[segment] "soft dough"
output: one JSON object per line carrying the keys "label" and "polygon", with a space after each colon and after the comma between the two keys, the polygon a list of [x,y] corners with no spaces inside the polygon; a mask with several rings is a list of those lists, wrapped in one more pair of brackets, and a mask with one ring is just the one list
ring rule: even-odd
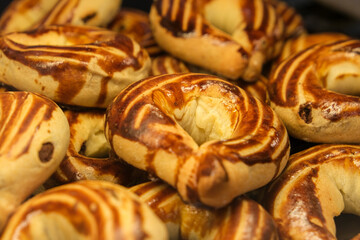
{"label": "soft dough", "polygon": [[146,170],[176,187],[183,199],[192,202],[199,202],[216,207],[223,207],[238,195],[265,185],[279,174],[286,164],[289,154],[289,141],[285,127],[270,107],[247,93],[242,89],[226,81],[211,75],[186,74],[162,75],[148,78],[131,85],[120,93],[108,108],[105,124],[105,133],[112,147],[117,155],[129,163],[141,169]]}
{"label": "soft dough", "polygon": [[283,121],[290,135],[303,140],[311,142],[328,143],[360,143],[360,98],[358,97],[360,94],[360,40],[345,40],[337,42],[314,45],[307,49],[286,59],[275,69],[269,79],[269,94],[272,107]]}
{"label": "soft dough", "polygon": [[0,81],[20,90],[35,92],[42,94],[62,104],[90,107],[97,107],[106,108],[109,103],[122,89],[131,83],[148,76],[151,68],[151,61],[146,51],[135,42],[124,35],[96,27],[62,25],[64,26],[50,26],[37,29],[33,31],[9,33],[0,37]]}
{"label": "soft dough", "polygon": [[290,157],[288,165],[280,177],[275,180],[270,186],[267,191],[264,198],[266,207],[277,223],[281,239],[295,239],[299,240],[318,239],[336,239],[336,226],[333,218],[343,212],[360,215],[360,187],[358,186],[360,174],[360,147],[356,145],[345,145],[327,144],[325,145],[319,145],[295,154]]}

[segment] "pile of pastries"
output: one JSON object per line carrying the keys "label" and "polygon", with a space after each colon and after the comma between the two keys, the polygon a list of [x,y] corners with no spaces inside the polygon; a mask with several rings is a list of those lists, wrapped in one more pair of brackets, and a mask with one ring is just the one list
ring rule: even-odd
{"label": "pile of pastries", "polygon": [[[282,0],[153,0],[149,13],[122,6],[122,0],[13,0],[0,17],[0,165],[0,239],[280,239],[336,239],[335,217],[344,212],[360,215],[360,83],[360,41],[340,33],[307,34],[301,16]],[[299,140],[315,145],[296,153],[292,150]]]}

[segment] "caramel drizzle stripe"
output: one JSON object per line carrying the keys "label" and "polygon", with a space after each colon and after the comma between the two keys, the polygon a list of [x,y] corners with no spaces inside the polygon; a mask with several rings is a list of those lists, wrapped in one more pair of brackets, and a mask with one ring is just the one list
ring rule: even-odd
{"label": "caramel drizzle stripe", "polygon": [[299,76],[303,73],[302,71],[305,67],[308,60],[312,55],[314,51],[313,49],[309,49],[295,55],[286,61],[284,61],[276,71],[274,75],[270,80],[270,94],[272,101],[279,105],[286,106],[293,106],[297,104],[298,100],[296,96],[297,92],[297,83]]}
{"label": "caramel drizzle stripe", "polygon": [[169,73],[169,72],[165,65],[166,59],[165,57],[158,57],[153,60],[152,68],[153,74],[154,75],[158,75],[165,74]]}
{"label": "caramel drizzle stripe", "polygon": [[[107,203],[102,201],[102,199],[92,190],[84,186],[78,186],[70,185],[65,187],[52,189],[40,195],[38,195],[31,200],[31,207],[24,212],[23,217],[19,222],[26,222],[26,218],[29,213],[34,212],[39,209],[42,212],[48,213],[55,212],[61,214],[69,219],[71,223],[76,224],[74,227],[81,233],[88,235],[92,232],[97,232],[101,237],[103,234],[104,226],[108,220],[101,212],[104,207],[108,208]],[[83,217],[79,216],[79,211],[77,210],[80,204],[85,207],[93,218],[91,220],[92,224],[84,224],[86,223],[90,223],[90,219],[87,217]],[[90,226],[97,226],[97,230],[90,230]]]}
{"label": "caramel drizzle stripe", "polygon": [[[104,59],[110,54],[115,56],[114,52],[110,52],[110,49],[105,49],[100,46],[91,44],[85,45],[63,46],[50,46],[52,45],[44,46],[39,45],[37,46],[27,46],[13,41],[9,39],[6,40],[7,44],[1,47],[5,50],[6,46],[13,51],[22,53],[26,53],[27,57],[32,56],[34,57],[34,60],[39,59],[39,58],[45,60],[49,57],[53,57],[66,58],[71,62],[77,62],[83,65],[84,61],[89,62],[89,58]],[[119,59],[121,60],[124,58],[118,54]],[[120,51],[119,49],[113,48],[111,50],[115,50]],[[3,52],[6,54],[7,51]]]}
{"label": "caramel drizzle stripe", "polygon": [[[135,105],[139,104],[143,105],[148,104],[153,101],[149,98],[151,98],[151,94],[154,90],[158,89],[165,88],[166,85],[180,82],[184,80],[182,76],[175,74],[168,75],[151,77],[141,81],[139,81],[128,88],[119,95],[116,100],[116,105],[127,106],[124,108],[122,108],[122,116],[124,117],[128,115],[129,111],[133,109]],[[206,75],[201,75],[201,77],[198,77],[197,74],[191,74],[186,76],[191,79],[195,77],[197,81],[192,82],[194,86],[198,83],[204,80],[209,81],[215,79]],[[141,92],[141,95],[138,94]]]}
{"label": "caramel drizzle stripe", "polygon": [[[18,142],[28,139],[28,143],[24,144],[24,148],[18,154],[15,158],[19,158],[22,154],[26,154],[29,150],[31,144],[34,137],[35,136],[31,135],[30,139],[27,132],[30,125],[34,130],[39,129],[42,124],[50,120],[52,116],[52,114],[55,110],[56,106],[51,102],[48,104],[41,99],[36,96],[30,97],[28,93],[17,93],[13,95],[15,101],[11,103],[11,109],[7,108],[8,112],[1,115],[7,115],[7,118],[1,120],[2,124],[1,133],[0,149],[11,149],[10,146],[14,146],[18,144]],[[23,115],[25,110],[29,113],[21,119],[20,117]],[[31,106],[25,105],[27,101],[31,101]],[[34,122],[37,117],[38,119],[34,125]],[[22,122],[19,122],[20,118]],[[10,127],[12,126],[18,126],[16,127]]]}
{"label": "caramel drizzle stripe", "polygon": [[268,198],[266,201],[266,206],[268,210],[273,214],[275,210],[274,207],[275,199],[291,179],[293,181],[292,185],[297,183],[296,182],[300,180],[295,181],[296,177],[302,178],[304,172],[310,172],[317,169],[320,165],[325,163],[329,161],[332,162],[336,161],[341,162],[349,157],[353,159],[360,159],[360,148],[357,146],[341,145],[326,144],[322,145],[319,145],[304,151],[295,154],[290,157],[287,167],[280,177],[276,179],[274,183],[269,190],[270,190],[270,194],[268,194]]}
{"label": "caramel drizzle stripe", "polygon": [[[356,146],[340,145],[325,144],[327,145],[323,145],[317,146],[308,150],[291,156],[289,160],[289,168],[291,169],[300,166],[304,168],[312,165],[321,164],[330,160],[331,161],[336,158],[346,158],[346,156],[354,157],[358,157],[360,154],[360,147]],[[358,152],[355,156],[354,152]]]}
{"label": "caramel drizzle stripe", "polygon": [[245,205],[247,205],[247,213],[243,216],[250,215],[251,217],[247,219],[246,224],[247,222],[247,227],[246,225],[245,229],[250,229],[253,231],[247,231],[247,236],[249,240],[256,239],[257,233],[256,235],[257,229],[262,229],[261,227],[260,218],[261,214],[258,203],[253,202],[249,202]]}
{"label": "caramel drizzle stripe", "polygon": [[150,182],[139,185],[129,189],[140,197],[144,201],[149,205],[156,214],[163,221],[166,223],[170,222],[181,225],[181,219],[178,211],[181,207],[182,202],[176,190],[166,184],[158,182]]}
{"label": "caramel drizzle stripe", "polygon": [[[58,1],[51,11],[47,14],[39,24],[39,26],[49,25],[56,24],[62,24],[71,23],[73,15],[79,4],[80,0],[61,0],[63,1]],[[63,17],[64,13],[66,14],[67,18],[65,21],[60,21],[61,17]],[[70,12],[66,9],[71,9],[71,12]]]}

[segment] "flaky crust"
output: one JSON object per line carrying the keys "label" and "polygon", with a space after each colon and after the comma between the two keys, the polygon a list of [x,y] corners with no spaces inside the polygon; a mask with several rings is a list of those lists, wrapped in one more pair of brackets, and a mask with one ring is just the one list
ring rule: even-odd
{"label": "flaky crust", "polygon": [[90,107],[97,107],[106,108],[109,103],[122,89],[131,83],[148,76],[151,66],[151,61],[146,51],[135,42],[126,36],[110,31],[94,27],[62,25],[64,26],[50,26],[23,33],[11,33],[0,37],[0,80],[5,83],[17,89],[40,93],[62,104]]}
{"label": "flaky crust", "polygon": [[360,215],[360,190],[359,185],[360,168],[359,164],[360,156],[360,147],[356,145],[328,145],[319,145],[295,154],[290,157],[288,165],[282,174],[271,185],[265,195],[265,205],[277,223],[281,239],[336,239],[336,226],[333,218],[343,212],[351,213]]}
{"label": "flaky crust", "polygon": [[360,143],[359,133],[360,127],[360,98],[358,97],[360,90],[357,83],[360,79],[360,56],[359,52],[360,40],[345,40],[343,41],[327,44],[316,45],[301,52],[283,61],[274,71],[269,80],[269,93],[272,107],[283,121],[291,135],[297,138],[311,142],[330,143]]}
{"label": "flaky crust", "polygon": [[106,135],[116,154],[127,162],[141,169],[148,171],[176,187],[183,199],[192,202],[201,202],[210,206],[221,207],[227,204],[238,195],[265,185],[280,173],[287,161],[289,153],[289,143],[286,129],[271,108],[257,99],[252,97],[239,87],[219,78],[204,74],[178,74],[157,76],[140,81],[123,90],[108,108],[105,125]]}
{"label": "flaky crust", "polygon": [[147,239],[166,240],[168,235],[164,223],[155,215],[153,211],[134,194],[127,189],[119,185],[103,181],[92,181],[89,180],[60,186],[37,195],[20,206],[11,218],[3,234],[1,239],[5,240],[17,238],[26,239],[48,239],[55,236],[60,239],[86,239],[90,240],[107,239]]}
{"label": "flaky crust", "polygon": [[0,233],[4,226],[9,215],[37,188],[46,181],[59,165],[65,155],[69,142],[69,126],[65,116],[61,109],[53,102],[49,99],[36,94],[24,92],[5,92],[0,94],[0,157],[1,161],[0,174]]}

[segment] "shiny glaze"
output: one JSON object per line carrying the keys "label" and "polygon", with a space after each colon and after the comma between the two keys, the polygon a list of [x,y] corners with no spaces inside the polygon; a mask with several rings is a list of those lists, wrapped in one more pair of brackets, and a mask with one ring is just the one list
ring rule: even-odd
{"label": "shiny glaze", "polygon": [[169,55],[159,55],[161,56],[154,57],[152,60],[152,68],[151,75],[171,74],[176,73],[186,73],[190,72],[185,63]]}
{"label": "shiny glaze", "polygon": [[[104,120],[105,111],[71,111],[67,110],[65,114],[69,122],[70,130],[70,143],[66,154],[59,167],[45,185],[50,188],[53,185],[60,185],[81,180],[104,180],[126,186],[131,186],[146,181],[147,177],[146,173],[135,168],[116,156],[109,148],[108,151],[107,156],[87,156],[85,150],[87,141],[91,141],[92,134],[98,134],[99,131],[103,132]],[[97,129],[99,125],[101,129]],[[102,144],[100,141],[98,145]]]}
{"label": "shiny glaze", "polygon": [[[37,195],[29,200],[19,208],[10,220],[8,225],[3,234],[1,239],[12,239],[20,234],[22,236],[31,239],[38,237],[44,238],[47,234],[61,236],[80,236],[84,239],[166,239],[167,234],[164,225],[151,211],[148,207],[138,199],[136,195],[130,192],[125,188],[115,184],[99,181],[90,181],[88,180],[61,186],[47,191]],[[69,228],[64,224],[59,224],[58,220],[54,216],[60,217],[73,228]],[[39,227],[36,235],[29,229]]]}
{"label": "shiny glaze", "polygon": [[[194,239],[205,239],[224,240],[239,239],[243,240],[248,239],[278,239],[276,226],[274,222],[267,212],[263,209],[261,205],[245,197],[239,197],[226,207],[219,209],[208,208],[187,204],[181,200],[175,189],[164,183],[159,182],[149,182],[132,187],[130,190],[136,194],[146,203],[150,206],[153,210],[169,227],[170,239],[189,239],[190,235]],[[172,226],[171,225],[175,225],[175,230]]]}
{"label": "shiny glaze", "polygon": [[40,95],[27,92],[13,92],[9,91],[0,93],[0,162],[1,165],[0,172],[1,179],[0,184],[0,233],[4,227],[8,217],[17,207],[48,179],[58,166],[65,155],[67,147],[69,143],[69,127],[64,114],[60,108],[52,101]]}
{"label": "shiny glaze", "polygon": [[278,64],[283,60],[291,55],[299,52],[306,49],[307,48],[316,44],[322,44],[340,41],[348,39],[350,39],[350,37],[340,33],[334,33],[328,32],[330,33],[302,34],[297,37],[289,39],[284,45],[281,54],[275,63],[276,64]]}
{"label": "shiny glaze", "polygon": [[[24,33],[16,33],[3,36],[0,40],[0,52],[10,60],[20,64],[19,69],[23,66],[30,68],[36,71],[39,75],[27,81],[34,81],[34,85],[42,85],[37,78],[44,77],[50,77],[59,84],[56,89],[47,89],[46,84],[39,90],[41,94],[50,95],[56,101],[66,104],[75,105],[80,105],[71,101],[83,91],[88,91],[95,96],[87,96],[93,100],[97,99],[96,103],[87,103],[97,107],[106,107],[109,100],[108,85],[113,81],[118,81],[115,75],[129,68],[133,69],[135,73],[139,71],[143,71],[144,65],[149,59],[147,53],[142,49],[136,50],[133,41],[126,36],[97,28],[72,26],[51,26]],[[23,35],[33,38],[35,42],[37,38],[44,39],[52,34],[64,37],[68,41],[70,45],[61,45],[56,44],[52,45],[45,44],[40,41],[34,45],[29,45],[19,42]],[[101,83],[101,89],[94,91],[89,90],[89,73],[96,75],[100,74],[96,68],[97,66],[105,73],[100,73]],[[19,89],[23,88],[21,84],[15,81],[4,77],[0,80]],[[96,61],[96,67],[90,64],[91,61]],[[40,59],[33,56],[42,56]],[[86,102],[80,104],[86,106]]]}
{"label": "shiny glaze", "polygon": [[[142,161],[147,171],[161,178],[168,174],[157,170],[159,166],[155,161],[159,152],[165,152],[172,156],[177,166],[175,172],[170,174],[176,181],[172,183],[172,179],[164,179],[179,188],[187,177],[182,176],[181,171],[190,159],[195,158],[198,166],[192,168],[193,180],[188,179],[186,185],[186,191],[181,192],[182,197],[188,201],[195,202],[200,201],[198,183],[203,179],[213,175],[220,169],[227,171],[223,164],[236,164],[240,162],[249,167],[256,167],[267,164],[275,166],[274,171],[269,171],[269,181],[280,173],[289,154],[289,144],[286,130],[273,112],[271,108],[252,97],[237,86],[213,76],[204,74],[176,74],[172,75],[163,75],[146,79],[132,85],[121,93],[108,108],[106,120],[106,135],[115,152],[126,161],[133,164],[115,144],[114,139],[118,137],[145,147],[146,153]],[[202,95],[222,99],[228,110],[228,115],[223,118],[230,118],[232,133],[228,139],[217,139],[197,145],[184,130],[178,130],[179,126],[171,112],[184,108],[189,101]],[[253,148],[256,149],[260,144],[261,148],[251,153],[247,153]],[[241,193],[235,193],[238,189],[230,193],[234,197]]]}
{"label": "shiny glaze", "polygon": [[[320,121],[325,124],[327,129],[340,129],[341,122],[356,121],[352,120],[360,116],[360,99],[357,95],[356,79],[360,78],[360,72],[349,66],[360,66],[360,56],[359,51],[360,45],[360,41],[356,40],[345,40],[326,44],[316,45],[293,55],[281,63],[273,72],[269,80],[269,94],[273,106],[286,125],[302,125],[311,129],[320,128],[313,131],[321,131]],[[354,96],[346,93],[341,93],[340,83],[347,78],[354,78]],[[335,89],[328,90],[328,73],[337,66],[336,78],[334,81],[336,85]],[[330,134],[327,140],[312,140],[311,136],[296,136],[300,138],[307,138],[308,141],[323,141],[330,142]],[[347,142],[345,141],[353,142],[356,140],[336,140],[335,141]],[[291,119],[300,119],[295,121],[287,118],[292,115]],[[339,69],[342,63],[344,66],[341,70]],[[350,125],[346,128],[352,131]],[[289,134],[298,134],[293,131]]]}
{"label": "shiny glaze", "polygon": [[[355,189],[357,188],[359,172],[360,150],[359,146],[355,145],[343,145],[328,144],[316,146],[290,156],[289,163],[284,171],[268,189],[264,199],[265,205],[279,226],[279,232],[282,239],[336,239],[333,217],[339,214],[345,209],[350,213],[359,214],[360,210],[358,206],[351,208],[347,204],[352,205],[352,201],[356,202],[359,195]],[[326,178],[322,184],[320,178]]]}
{"label": "shiny glaze", "polygon": [[117,10],[120,6],[122,0],[94,0],[90,1],[78,0],[58,0],[52,9],[37,23],[36,27],[42,26],[57,25],[85,25],[92,26],[105,27],[113,18],[116,14]]}
{"label": "shiny glaze", "polygon": [[153,37],[149,19],[148,13],[145,12],[138,9],[128,8],[121,8],[116,15],[112,21],[108,24],[107,28],[114,31],[124,34],[132,38],[137,42],[144,48],[147,50],[150,56],[155,56],[161,53],[162,51],[157,44]]}
{"label": "shiny glaze", "polygon": [[59,25],[69,24],[70,25],[80,25],[99,26],[104,27],[112,20],[120,6],[121,0],[94,0],[90,1],[78,0],[17,0],[11,2],[0,18],[0,33],[3,34],[16,31],[25,31],[37,28],[40,26]]}
{"label": "shiny glaze", "polygon": [[[237,14],[241,17],[235,17],[239,23],[230,30],[225,26],[221,26],[225,22],[229,22],[230,18],[221,22],[219,18],[226,18],[225,14],[221,13],[217,20],[211,19],[205,14],[209,5],[217,1],[211,0],[204,0],[200,1],[188,0],[182,0],[178,1],[170,0],[159,0],[154,2],[152,10],[154,15],[159,16],[159,20],[154,20],[154,25],[158,24],[165,30],[166,34],[172,34],[174,41],[182,41],[185,43],[190,41],[190,39],[194,39],[194,44],[202,44],[198,39],[201,39],[208,44],[214,46],[214,51],[221,51],[233,45],[237,45],[237,51],[233,51],[234,59],[242,58],[241,63],[243,66],[242,73],[238,72],[238,76],[233,76],[227,73],[226,66],[223,66],[224,70],[207,67],[201,60],[192,60],[189,53],[182,56],[175,50],[171,50],[171,45],[167,46],[164,44],[159,43],[163,48],[177,57],[182,58],[186,61],[210,69],[230,78],[235,79],[241,77],[248,81],[253,81],[259,76],[263,63],[279,54],[283,40],[288,36],[294,34],[302,27],[301,21],[294,20],[302,18],[293,10],[284,3],[263,0],[259,1],[248,0],[228,1],[225,5],[234,9],[238,9]],[[200,51],[203,57],[208,56],[207,48],[202,49],[199,45],[200,50],[195,48],[188,51]],[[285,30],[288,25],[295,25],[288,34]],[[224,9],[219,9],[219,11],[227,11]],[[221,59],[221,53],[217,56]],[[158,41],[161,37],[159,32]],[[212,54],[212,58],[217,58]]]}
{"label": "shiny glaze", "polygon": [[[0,126],[0,155],[15,155],[13,160],[29,153],[29,149],[32,144],[33,138],[34,136],[29,135],[28,130],[39,128],[43,123],[51,121],[53,112],[58,108],[55,103],[43,99],[39,97],[35,99],[29,107],[27,101],[32,98],[30,93],[24,92],[15,92],[17,93],[8,92],[0,94],[1,109]],[[19,143],[23,146],[19,152],[9,154],[9,146],[18,145]],[[41,156],[41,161],[47,162],[49,158],[48,154],[44,156],[40,148],[39,156]],[[25,119],[21,117],[24,111],[29,111]],[[44,112],[44,106],[46,107]],[[39,120],[39,115],[41,116]]]}
{"label": "shiny glaze", "polygon": [[31,29],[44,17],[58,1],[59,0],[17,0],[15,1],[11,1],[7,8],[3,11],[0,17],[0,35],[15,31],[23,31]]}

